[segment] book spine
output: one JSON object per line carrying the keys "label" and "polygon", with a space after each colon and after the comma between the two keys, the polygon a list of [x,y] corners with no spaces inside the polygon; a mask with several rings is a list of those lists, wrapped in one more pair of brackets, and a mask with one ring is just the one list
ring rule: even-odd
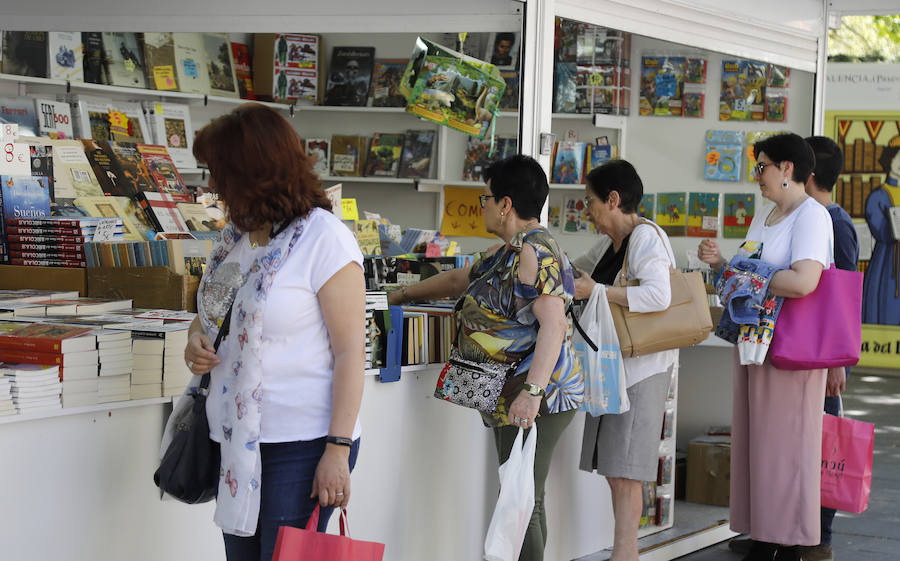
{"label": "book spine", "polygon": [[82,260],[56,259],[31,259],[13,258],[9,260],[11,265],[28,266],[57,267],[63,267],[82,268],[86,267],[86,262]]}
{"label": "book spine", "polygon": [[95,227],[98,222],[97,220],[61,219],[44,220],[40,219],[10,218],[6,222],[11,226],[49,227],[73,228],[80,229],[78,228]]}
{"label": "book spine", "polygon": [[84,247],[82,243],[61,243],[57,244],[47,243],[23,243],[10,240],[9,247],[10,251],[27,252],[62,253],[71,253],[84,254]]}
{"label": "book spine", "polygon": [[10,245],[14,244],[23,245],[28,244],[38,246],[44,246],[48,244],[72,244],[81,244],[92,241],[90,236],[58,236],[36,235],[9,235],[8,238]]}
{"label": "book spine", "polygon": [[22,337],[7,335],[0,335],[0,354],[6,351],[23,352],[40,353],[53,354],[51,355],[61,354],[61,340],[41,337]]}
{"label": "book spine", "polygon": [[166,332],[156,331],[131,330],[132,338],[147,338],[165,340]]}
{"label": "book spine", "polygon": [[11,248],[8,255],[12,258],[23,259],[51,259],[76,260],[84,260],[84,251],[82,250],[68,252],[62,251],[28,251],[16,250]]}
{"label": "book spine", "polygon": [[4,362],[17,363],[47,365],[62,365],[63,359],[62,354],[48,353],[43,353],[26,350],[13,350],[0,348],[0,361]]}
{"label": "book spine", "polygon": [[74,228],[68,227],[62,228],[40,227],[7,226],[7,234],[13,234],[37,236],[48,237],[54,237],[58,235],[70,237],[88,237],[92,236],[94,232],[94,228]]}

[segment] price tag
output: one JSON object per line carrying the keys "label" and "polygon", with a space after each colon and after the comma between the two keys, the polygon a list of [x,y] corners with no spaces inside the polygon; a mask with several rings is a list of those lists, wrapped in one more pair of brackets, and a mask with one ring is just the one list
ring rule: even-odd
{"label": "price tag", "polygon": [[6,175],[31,176],[31,166],[29,145],[17,143],[3,139],[2,144],[2,154],[0,154],[0,174]]}
{"label": "price tag", "polygon": [[453,256],[455,255],[457,250],[458,244],[456,241],[451,241],[448,247],[446,255],[449,256]]}
{"label": "price tag", "polygon": [[116,228],[119,219],[115,218],[101,218],[96,227],[92,241],[97,242],[113,241]]}
{"label": "price tag", "polygon": [[429,242],[426,246],[426,257],[441,257],[442,253],[441,252],[441,247],[435,243]]}
{"label": "price tag", "polygon": [[344,220],[359,220],[358,210],[357,206],[357,202],[355,198],[343,198],[341,201],[342,216]]}
{"label": "price tag", "polygon": [[18,128],[18,124],[10,123],[5,123],[0,126],[0,141],[5,142],[17,142],[19,135]]}
{"label": "price tag", "polygon": [[718,231],[718,218],[713,216],[703,216],[702,221],[702,229],[710,231]]}

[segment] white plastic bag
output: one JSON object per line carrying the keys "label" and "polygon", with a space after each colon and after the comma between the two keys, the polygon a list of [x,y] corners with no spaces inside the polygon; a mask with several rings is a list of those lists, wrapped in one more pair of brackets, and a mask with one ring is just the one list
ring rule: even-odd
{"label": "white plastic bag", "polygon": [[579,408],[596,417],[605,414],[617,414],[629,411],[630,405],[626,391],[627,387],[626,375],[618,338],[608,302],[605,285],[596,283],[578,321],[585,333],[598,346],[595,352],[577,330],[573,338],[574,347],[581,361],[585,379],[584,388],[584,400]]}
{"label": "white plastic bag", "polygon": [[489,561],[516,561],[519,557],[527,527],[529,523],[535,503],[534,486],[534,464],[537,435],[537,425],[532,425],[529,435],[523,447],[523,428],[519,430],[508,459],[498,468],[501,486],[498,500],[486,535],[484,560]]}

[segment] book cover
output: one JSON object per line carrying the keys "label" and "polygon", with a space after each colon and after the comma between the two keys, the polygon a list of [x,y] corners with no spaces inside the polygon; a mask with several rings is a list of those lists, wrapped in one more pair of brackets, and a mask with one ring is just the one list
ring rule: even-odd
{"label": "book cover", "polygon": [[108,115],[110,127],[111,140],[120,143],[128,142],[141,143],[150,142],[150,128],[140,103],[136,102],[127,102],[115,101],[109,106]]}
{"label": "book cover", "polygon": [[174,39],[173,32],[145,32],[143,38],[146,80],[150,88],[163,91],[177,91],[179,87],[177,78]]}
{"label": "book cover", "polygon": [[775,88],[788,88],[790,81],[790,68],[785,66],[781,66],[773,64],[767,64],[767,86]]}
{"label": "book cover", "polygon": [[75,204],[84,209],[91,217],[104,218],[116,217],[121,219],[122,225],[123,236],[125,240],[139,241],[145,239],[144,233],[146,229],[134,223],[133,218],[126,209],[127,199],[124,197],[102,196],[80,197],[75,200]]}
{"label": "book cover", "polygon": [[498,106],[501,111],[518,111],[520,93],[519,86],[519,72],[516,70],[504,70],[499,73],[506,84],[506,88],[503,93]]}
{"label": "book cover", "polygon": [[586,171],[586,174],[598,167],[612,158],[612,146],[607,144],[605,145],[594,144],[587,147],[589,158]]}
{"label": "book cover", "polygon": [[99,142],[105,142],[111,138],[109,113],[113,101],[109,98],[75,94],[67,96],[66,100],[70,103],[75,136],[80,139],[87,139],[92,138]]}
{"label": "book cover", "polygon": [[243,99],[247,99],[251,100],[256,99],[253,92],[253,86],[249,47],[247,44],[231,42],[232,59],[234,63],[235,75],[239,96]]}
{"label": "book cover", "polygon": [[409,61],[405,59],[377,59],[374,64],[374,71],[371,89],[371,105],[375,107],[405,107],[407,102],[398,89],[404,72]]}
{"label": "book cover", "polygon": [[81,82],[84,81],[84,71],[83,67],[84,55],[81,32],[48,32],[49,78]]}
{"label": "book cover", "polygon": [[108,72],[103,47],[102,32],[81,32],[81,39],[83,46],[83,80],[88,83],[104,84],[108,84]]}
{"label": "book cover", "polygon": [[714,237],[718,236],[719,193],[702,193],[690,192],[688,200],[688,219],[686,232],[689,237]]}
{"label": "book cover", "polygon": [[584,161],[586,146],[585,142],[580,142],[564,141],[557,144],[556,152],[553,164],[552,183],[561,184],[581,184],[583,180]]}
{"label": "book cover", "polygon": [[70,139],[74,137],[74,132],[72,122],[72,118],[70,105],[66,102],[47,99],[35,99],[34,101],[38,123],[39,135],[53,139]]}
{"label": "book cover", "polygon": [[52,151],[51,146],[47,145],[45,139],[38,139],[30,138],[28,144],[32,177],[46,178],[48,182],[51,201],[55,201],[54,192],[54,175]]}
{"label": "book cover", "polygon": [[739,194],[724,194],[724,229],[723,236],[726,238],[732,238],[743,239],[746,235],[753,218],[755,209],[755,196],[751,193],[743,193]]}
{"label": "book cover", "polygon": [[377,132],[373,134],[367,159],[366,171],[365,176],[375,176],[396,177],[398,173],[401,154],[403,148],[404,138],[404,134],[399,134],[379,133]]}
{"label": "book cover", "polygon": [[205,189],[197,192],[196,198],[196,202],[203,205],[206,212],[213,225],[213,230],[221,230],[227,223],[227,212],[224,203],[219,197],[217,193]]}
{"label": "book cover", "polygon": [[95,338],[91,333],[93,329],[66,325],[43,323],[32,323],[4,333],[0,333],[0,348],[25,351],[53,354],[91,350],[95,348]]}
{"label": "book cover", "polygon": [[333,176],[362,176],[365,166],[368,138],[363,136],[351,136],[333,135],[331,141],[331,171]]}
{"label": "book cover", "polygon": [[10,265],[22,266],[49,267],[80,268],[85,268],[87,263],[83,260],[67,259],[32,259],[10,258]]}
{"label": "book cover", "polygon": [[[767,121],[778,122],[782,122],[786,120],[786,116],[787,96],[776,92],[774,89],[770,89],[766,96],[765,106],[766,118]],[[872,146],[872,144],[867,144],[866,146]]]}
{"label": "book cover", "polygon": [[153,144],[165,146],[176,167],[182,169],[198,167],[192,152],[194,134],[189,107],[184,104],[147,101],[143,103],[149,126],[152,131]]}
{"label": "book cover", "polygon": [[593,227],[586,215],[586,207],[583,198],[567,198],[564,203],[564,212],[563,231],[572,233],[592,231]]}
{"label": "book cover", "polygon": [[7,224],[9,220],[22,219],[42,218],[50,216],[50,192],[49,181],[45,178],[0,175],[0,197],[2,201],[0,221],[0,243],[5,247],[6,235],[9,230]]}
{"label": "book cover", "polygon": [[685,92],[683,95],[683,101],[684,105],[683,110],[683,114],[685,117],[698,118],[702,118],[704,114],[704,106],[705,94],[697,92]]}
{"label": "book cover", "polygon": [[644,194],[638,206],[638,215],[643,218],[653,221],[655,221],[655,194]]}
{"label": "book cover", "polygon": [[311,138],[306,140],[306,154],[310,157],[314,159],[313,171],[321,177],[329,176],[329,139],[321,138]]}
{"label": "book cover", "polygon": [[176,77],[180,91],[189,93],[210,94],[209,75],[207,71],[206,53],[203,34],[199,33],[173,33],[176,64]]}
{"label": "book cover", "polygon": [[138,194],[138,200],[141,201],[143,207],[156,226],[156,232],[189,232],[190,230],[184,220],[177,208],[177,203],[184,201],[169,194],[151,191],[143,191]]}
{"label": "book cover", "polygon": [[683,115],[683,94],[685,78],[687,67],[687,58],[678,56],[643,56],[641,67],[641,85],[639,107],[640,115],[679,116]]}
{"label": "book cover", "polygon": [[33,98],[25,97],[0,97],[0,125],[7,124],[17,124],[19,128],[19,136],[30,136],[34,137],[39,135],[39,126]]}
{"label": "book cover", "polygon": [[164,146],[144,144],[137,144],[136,148],[152,178],[158,191],[166,193],[188,194],[187,188],[175,165]]}
{"label": "book cover", "polygon": [[120,187],[120,179],[109,152],[107,141],[99,142],[92,138],[83,138],[78,141],[82,144],[84,153],[103,193],[107,195],[125,195],[124,187]]}
{"label": "book cover", "polygon": [[147,88],[143,52],[139,44],[137,34],[130,32],[102,32],[104,55],[107,65],[110,85],[140,88]]}
{"label": "book cover", "polygon": [[257,33],[254,36],[253,62],[252,69],[254,94],[262,99],[305,105],[316,105],[320,97],[322,77],[321,50],[321,40],[318,35],[306,34],[287,34]]}
{"label": "book cover", "polygon": [[518,64],[518,56],[520,48],[519,41],[520,34],[515,32],[500,32],[496,33],[492,33],[488,41],[488,49],[483,59],[498,68],[510,70],[517,68]]}
{"label": "book cover", "polygon": [[555,66],[554,79],[553,112],[558,113],[576,113],[577,65],[573,62],[558,62]]}
{"label": "book cover", "polygon": [[234,65],[229,37],[227,33],[203,33],[204,47],[206,51],[206,67],[209,78],[210,93],[214,95],[232,98],[240,98],[235,78]]}
{"label": "book cover", "polygon": [[516,137],[496,137],[492,152],[490,143],[471,136],[467,142],[466,151],[464,157],[462,180],[467,181],[482,181],[482,173],[490,164],[518,153],[518,142]]}
{"label": "book cover", "polygon": [[333,47],[324,101],[324,105],[347,106],[365,106],[368,95],[374,67],[375,47]]}
{"label": "book cover", "polygon": [[435,146],[436,130],[408,130],[405,135],[398,176],[404,178],[430,178],[431,176]]}
{"label": "book cover", "polygon": [[112,195],[132,197],[143,191],[156,191],[156,185],[135,145],[128,143],[109,142],[102,146],[108,152],[117,180],[115,187],[117,192],[107,193]]}
{"label": "book cover", "polygon": [[743,133],[739,131],[708,130],[706,134],[706,149],[704,175],[705,179],[711,180],[736,182],[740,180],[741,170]]}
{"label": "book cover", "polygon": [[41,31],[2,31],[2,69],[3,73],[16,75],[46,78],[48,74],[48,55],[47,32]]}
{"label": "book cover", "polygon": [[378,220],[358,220],[356,223],[356,236],[358,244],[363,255],[381,255],[381,244],[378,224]]}
{"label": "book cover", "polygon": [[687,218],[686,197],[684,192],[679,193],[657,193],[656,219],[655,221],[669,236],[684,236],[686,232]]}
{"label": "book cover", "polygon": [[204,205],[200,203],[177,203],[176,206],[188,227],[192,231],[208,231],[219,230],[216,226],[216,222],[210,218]]}

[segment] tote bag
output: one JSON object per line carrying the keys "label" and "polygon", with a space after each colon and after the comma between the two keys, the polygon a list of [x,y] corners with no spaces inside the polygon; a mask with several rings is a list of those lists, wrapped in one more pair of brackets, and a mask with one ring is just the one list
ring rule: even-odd
{"label": "tote bag", "polygon": [[535,502],[534,487],[534,463],[536,448],[537,426],[533,424],[523,447],[523,428],[519,429],[508,459],[499,467],[500,491],[493,515],[486,535],[484,559],[488,561],[516,561],[519,556]]}
{"label": "tote bag", "polygon": [[281,526],[278,531],[272,561],[382,561],[384,553],[385,544],[350,539],[346,509],[341,509],[340,518],[340,536],[317,531],[320,506],[316,505],[305,529]]}
{"label": "tote bag", "polygon": [[874,441],[874,424],[826,414],[823,420],[821,479],[821,503],[823,507],[855,513],[860,513],[867,509],[871,488]]}
{"label": "tote bag", "polygon": [[855,365],[859,361],[861,349],[861,310],[863,277],[862,273],[838,269],[833,266],[823,271],[816,289],[804,298],[785,298],[783,305],[776,322],[769,354],[772,365],[781,370],[807,370]]}
{"label": "tote bag", "polygon": [[[581,361],[584,374],[584,397],[580,409],[595,417],[604,414],[617,414],[627,412],[630,407],[626,389],[627,383],[623,358],[606,294],[607,287],[600,283],[596,283],[579,319],[582,329],[573,335],[573,346]],[[588,340],[595,343],[593,347],[588,344]]]}

